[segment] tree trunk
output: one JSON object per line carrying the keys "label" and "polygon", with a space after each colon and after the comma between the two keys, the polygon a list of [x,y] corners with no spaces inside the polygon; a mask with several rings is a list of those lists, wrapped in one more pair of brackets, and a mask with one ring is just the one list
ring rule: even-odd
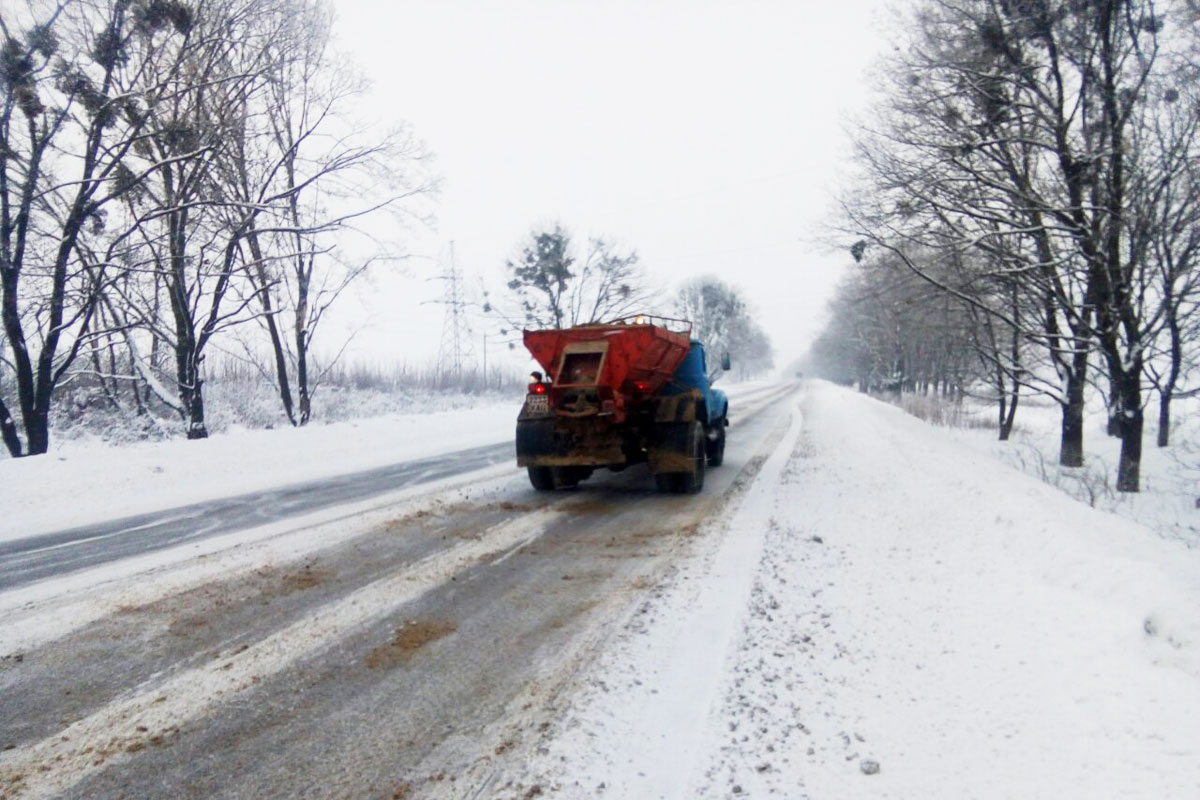
{"label": "tree trunk", "polygon": [[17,426],[4,402],[0,398],[0,435],[11,457],[17,458],[23,455],[21,442],[19,436]]}
{"label": "tree trunk", "polygon": [[1141,364],[1139,362],[1120,376],[1119,383],[1114,380],[1114,390],[1119,390],[1118,408],[1121,445],[1118,469],[1117,490],[1123,492],[1138,492],[1140,488],[1140,465],[1144,419],[1141,403]]}
{"label": "tree trunk", "polygon": [[273,352],[280,398],[290,424],[297,427],[298,423],[295,414],[286,357],[270,293],[270,281],[257,232],[251,222],[247,235],[247,239],[255,264],[261,302]]}
{"label": "tree trunk", "polygon": [[[26,434],[26,446],[23,451],[17,438],[15,456],[34,455],[46,450],[34,450],[37,424],[35,420],[36,393],[34,371],[24,332],[23,324],[17,303],[20,273],[16,265],[6,264],[0,270],[2,281],[2,305],[0,309],[9,346],[17,387],[17,397]],[[11,452],[12,446],[6,432],[5,441]],[[14,426],[9,414],[5,413],[5,417]],[[43,432],[41,439],[46,438]]]}
{"label": "tree trunk", "polygon": [[193,348],[185,344],[176,348],[177,376],[180,398],[183,408],[183,415],[186,426],[186,436],[190,440],[207,438],[208,434],[205,423],[202,384],[196,362]]}
{"label": "tree trunk", "polygon": [[1170,336],[1170,365],[1166,381],[1160,390],[1159,417],[1157,437],[1157,447],[1168,447],[1170,432],[1170,406],[1182,368],[1183,354],[1182,333],[1178,318],[1178,304],[1170,301],[1168,311],[1167,326]]}
{"label": "tree trunk", "polygon": [[[1000,428],[1000,441],[1006,441],[1010,438],[1020,398],[1021,379],[1023,372],[1020,366],[1021,360],[1021,353],[1019,328],[1015,324],[1011,331],[1009,357],[1012,367],[1011,400],[1007,416],[1002,422]],[[1014,282],[1012,290],[1012,305],[1014,322],[1019,324],[1020,316],[1020,307],[1017,289]]]}
{"label": "tree trunk", "polygon": [[1066,467],[1079,467],[1083,465],[1084,456],[1083,439],[1084,393],[1086,381],[1087,360],[1088,356],[1086,349],[1074,353],[1072,367],[1067,375],[1066,401],[1062,406],[1061,438],[1059,464]]}
{"label": "tree trunk", "polygon": [[1008,441],[1011,435],[1019,402],[1020,395],[1019,394],[1020,386],[1019,382],[1014,381],[1010,401],[1005,415],[1002,402],[1001,419],[999,433],[999,441]]}
{"label": "tree trunk", "polygon": [[[311,416],[311,397],[308,382],[307,359],[307,351],[306,347],[297,352],[297,382],[299,394],[299,423],[302,427],[308,422]],[[299,334],[298,339],[303,338],[303,334]]]}
{"label": "tree trunk", "polygon": [[1060,456],[1059,464],[1066,467],[1079,467],[1083,465],[1083,406],[1082,399],[1062,405],[1062,412]]}
{"label": "tree trunk", "polygon": [[1007,397],[1005,393],[1000,393],[998,403],[998,421],[999,441],[1006,441],[1008,438],[1008,432],[1005,430],[1004,423],[1007,416]]}
{"label": "tree trunk", "polygon": [[28,443],[27,450],[27,455],[38,455],[48,453],[49,437],[49,409],[38,403],[31,411],[26,420],[25,425]]}
{"label": "tree trunk", "polygon": [[1167,447],[1169,443],[1170,415],[1171,393],[1164,391],[1160,393],[1159,403],[1157,439],[1156,443],[1158,447]]}
{"label": "tree trunk", "polygon": [[1114,389],[1111,397],[1107,415],[1106,432],[1107,435],[1115,438],[1121,438],[1121,432],[1120,408],[1117,396],[1118,392]]}
{"label": "tree trunk", "polygon": [[187,210],[168,214],[169,246],[169,261],[168,294],[175,325],[176,342],[174,347],[176,363],[176,378],[182,409],[183,420],[186,426],[186,435],[189,440],[207,438],[202,393],[202,382],[199,377],[198,348],[196,334],[188,300],[185,258]]}
{"label": "tree trunk", "polygon": [[300,425],[306,424],[311,414],[311,396],[307,366],[307,358],[309,339],[308,327],[309,323],[309,296],[312,272],[312,255],[301,252],[296,257],[295,341],[296,345],[297,388],[299,396],[299,411]]}

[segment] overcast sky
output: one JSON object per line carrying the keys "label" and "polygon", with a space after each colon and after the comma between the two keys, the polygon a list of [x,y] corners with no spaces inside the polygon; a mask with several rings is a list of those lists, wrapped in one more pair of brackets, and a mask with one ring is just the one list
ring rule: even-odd
{"label": "overcast sky", "polygon": [[[669,291],[691,276],[713,274],[741,288],[775,344],[780,365],[801,354],[820,326],[825,299],[846,257],[826,254],[808,240],[828,212],[847,151],[843,122],[866,98],[865,70],[878,51],[877,0],[845,0],[817,4],[793,0],[585,2],[578,0],[408,0],[385,4],[370,0],[336,0],[338,41],[374,82],[369,109],[386,117],[407,120],[436,155],[435,170],[443,177],[436,230],[409,245],[419,254],[436,257],[450,240],[469,283],[502,289],[502,267],[533,227],[561,223],[580,240],[598,234],[638,250],[649,273]],[[436,356],[442,310],[422,302],[439,297],[435,259],[415,259],[403,276],[380,276],[363,296],[368,304],[356,353],[381,358],[404,351],[411,362]],[[385,343],[399,338],[407,344],[394,350]]]}

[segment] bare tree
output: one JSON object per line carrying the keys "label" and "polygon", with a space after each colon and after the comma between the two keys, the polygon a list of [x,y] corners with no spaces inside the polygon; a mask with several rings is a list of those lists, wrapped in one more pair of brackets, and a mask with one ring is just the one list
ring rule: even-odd
{"label": "bare tree", "polygon": [[[830,304],[831,325],[813,349],[812,358],[817,372],[838,379],[856,381],[864,391],[935,393],[960,400],[982,373],[969,331],[974,324],[969,311],[950,294],[940,291],[916,275],[888,250],[856,251],[860,258],[849,278],[840,284]],[[934,265],[922,267],[950,279],[944,267],[940,270]]]}
{"label": "bare tree", "polygon": [[770,340],[753,318],[748,304],[739,289],[715,277],[707,276],[685,281],[676,294],[673,314],[693,322],[692,336],[703,343],[707,352],[714,356],[709,366],[710,377],[714,378],[721,371],[717,356],[728,354],[744,378],[773,368],[773,354]]}
{"label": "bare tree", "polygon": [[506,261],[506,267],[510,276],[507,286],[515,303],[516,310],[487,303],[485,310],[497,313],[514,327],[560,327],[604,321],[649,308],[653,295],[635,250],[620,252],[610,241],[598,237],[589,239],[582,260],[577,256],[570,234],[559,224],[553,230],[532,232],[519,257]]}
{"label": "bare tree", "polygon": [[435,188],[424,165],[429,156],[405,127],[376,133],[350,116],[349,106],[364,95],[367,85],[331,48],[331,14],[326,4],[299,0],[277,0],[268,49],[270,60],[266,90],[253,100],[234,141],[226,176],[228,190],[249,208],[270,210],[250,223],[246,237],[246,275],[261,307],[261,318],[271,346],[274,378],[287,418],[295,425],[304,425],[311,417],[311,397],[317,383],[311,370],[311,351],[320,320],[345,289],[378,261],[396,257],[373,241],[370,254],[354,254],[344,245],[367,216],[387,214],[393,228],[402,228],[405,214],[412,215],[411,201]]}
{"label": "bare tree", "polygon": [[1134,176],[1127,224],[1129,240],[1146,266],[1139,274],[1139,292],[1158,298],[1158,319],[1152,321],[1155,338],[1145,360],[1145,376],[1158,393],[1157,446],[1169,445],[1172,400],[1195,391],[1186,387],[1188,372],[1197,365],[1197,329],[1200,325],[1200,274],[1196,269],[1200,256],[1200,174],[1195,143],[1200,129],[1200,94],[1195,87],[1200,67],[1186,63],[1155,80],[1147,90],[1162,100],[1143,109],[1143,123],[1132,130],[1130,150],[1139,156],[1139,169]]}
{"label": "bare tree", "polygon": [[81,245],[88,237],[103,235],[108,208],[143,182],[146,173],[130,171],[124,163],[135,147],[155,132],[155,121],[145,112],[147,99],[165,90],[159,73],[147,65],[186,49],[193,19],[182,3],[161,2],[139,5],[114,1],[93,3],[71,2],[32,4],[28,20],[0,20],[4,40],[0,53],[3,105],[0,111],[0,303],[24,432],[24,444],[6,403],[0,409],[0,432],[11,455],[46,453],[49,445],[49,416],[55,389],[95,331],[97,300],[119,265],[89,261]]}

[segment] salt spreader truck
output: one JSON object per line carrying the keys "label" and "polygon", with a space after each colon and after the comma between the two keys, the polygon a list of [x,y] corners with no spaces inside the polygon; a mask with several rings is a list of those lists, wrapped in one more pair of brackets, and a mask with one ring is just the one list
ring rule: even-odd
{"label": "salt spreader truck", "polygon": [[[606,323],[523,332],[524,345],[546,373],[534,372],[516,426],[517,465],[527,467],[531,486],[540,491],[574,487],[600,467],[618,471],[639,463],[647,463],[660,491],[696,494],[703,486],[706,466],[718,466],[723,462],[729,403],[724,393],[711,387],[703,344],[691,338],[691,322],[642,314]],[[728,354],[722,356],[721,369],[729,370]]]}

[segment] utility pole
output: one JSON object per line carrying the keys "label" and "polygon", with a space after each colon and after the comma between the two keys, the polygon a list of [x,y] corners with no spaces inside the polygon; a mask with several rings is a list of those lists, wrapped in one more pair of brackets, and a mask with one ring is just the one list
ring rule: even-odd
{"label": "utility pole", "polygon": [[[484,385],[487,386],[487,361],[488,343],[489,339],[496,341],[504,342],[512,331],[505,328],[501,328],[496,331],[490,332],[485,330],[482,335],[483,349],[483,371]],[[498,389],[502,376],[500,369],[497,369],[497,376],[498,380],[497,387]]]}

